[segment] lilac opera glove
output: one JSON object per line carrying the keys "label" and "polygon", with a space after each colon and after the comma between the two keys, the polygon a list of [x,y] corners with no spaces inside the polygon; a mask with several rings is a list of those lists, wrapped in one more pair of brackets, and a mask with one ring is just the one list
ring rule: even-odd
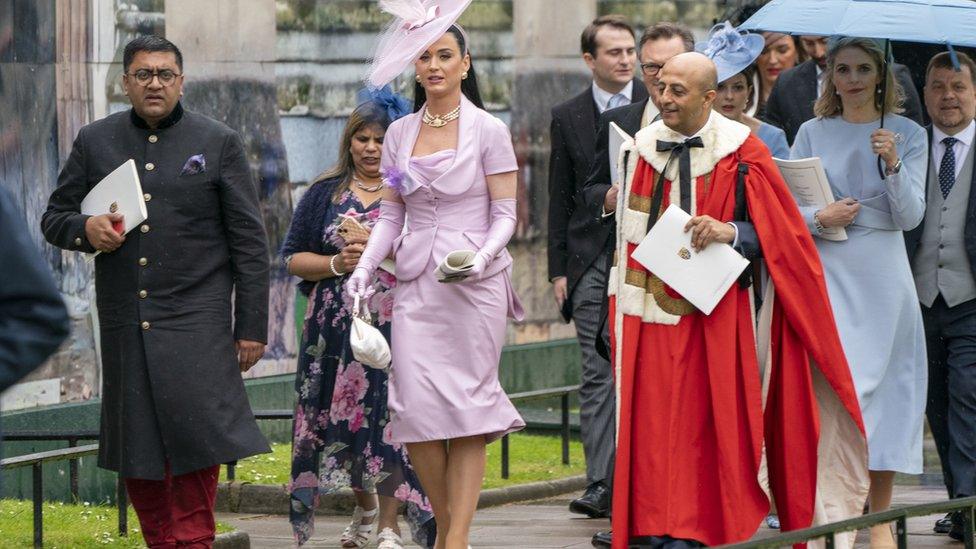
{"label": "lilac opera glove", "polygon": [[503,250],[515,232],[516,224],[516,211],[517,199],[504,199],[492,200],[490,204],[490,214],[491,222],[485,243],[477,252],[474,261],[474,265],[469,272],[472,277],[477,276],[484,272],[493,259]]}
{"label": "lilac opera glove", "polygon": [[355,269],[346,284],[346,290],[352,295],[367,299],[373,292],[369,283],[379,264],[391,253],[394,240],[401,234],[405,219],[405,208],[403,204],[398,202],[383,200],[381,204],[381,211],[379,219],[371,231],[367,245]]}

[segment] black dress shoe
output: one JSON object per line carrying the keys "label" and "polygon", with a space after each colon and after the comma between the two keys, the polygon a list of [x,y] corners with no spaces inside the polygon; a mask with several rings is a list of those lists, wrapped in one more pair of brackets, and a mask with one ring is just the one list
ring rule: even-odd
{"label": "black dress shoe", "polygon": [[593,535],[591,542],[593,546],[598,548],[605,549],[610,549],[612,545],[612,531],[600,531]]}
{"label": "black dress shoe", "polygon": [[574,513],[586,515],[591,518],[604,518],[608,516],[610,505],[610,491],[602,481],[598,481],[589,485],[582,496],[572,501],[569,506],[569,510]]}
{"label": "black dress shoe", "polygon": [[949,537],[957,541],[964,541],[965,535],[964,519],[961,512],[953,512],[950,519],[951,523],[951,527],[948,533]]}
{"label": "black dress shoe", "polygon": [[944,516],[936,521],[933,529],[935,533],[943,534],[947,534],[951,531],[953,523],[952,517],[953,513],[949,513]]}

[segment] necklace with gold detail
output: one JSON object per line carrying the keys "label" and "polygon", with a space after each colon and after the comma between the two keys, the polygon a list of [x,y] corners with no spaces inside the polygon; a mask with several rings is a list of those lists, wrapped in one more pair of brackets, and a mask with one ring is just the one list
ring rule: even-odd
{"label": "necklace with gold detail", "polygon": [[461,107],[459,104],[455,109],[443,115],[432,115],[426,107],[423,114],[423,123],[434,128],[440,128],[445,126],[450,122],[459,118]]}

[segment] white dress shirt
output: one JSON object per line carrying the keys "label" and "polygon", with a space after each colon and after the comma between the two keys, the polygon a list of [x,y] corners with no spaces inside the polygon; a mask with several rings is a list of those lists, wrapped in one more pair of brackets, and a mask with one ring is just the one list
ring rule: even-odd
{"label": "white dress shirt", "polygon": [[[592,91],[594,100],[598,108],[599,113],[602,113],[607,110],[609,102],[613,96],[617,95],[617,93],[612,93],[602,89],[594,81],[592,85]],[[628,105],[632,100],[633,82],[631,79],[619,93],[624,96],[627,100]]]}
{"label": "white dress shirt", "polygon": [[[971,121],[967,127],[955,135],[951,136],[958,140],[953,147],[955,155],[955,171],[954,178],[958,178],[963,166],[966,157],[976,135],[976,121]],[[942,142],[943,139],[950,136],[942,131],[933,124],[933,136],[931,144],[931,154],[933,165],[937,171],[941,165],[942,159],[946,151],[946,147]]]}

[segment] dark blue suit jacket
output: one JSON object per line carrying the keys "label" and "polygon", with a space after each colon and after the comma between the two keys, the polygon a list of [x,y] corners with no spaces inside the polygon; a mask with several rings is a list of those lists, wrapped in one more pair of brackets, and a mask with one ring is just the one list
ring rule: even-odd
{"label": "dark blue suit jacket", "polygon": [[26,223],[10,194],[0,186],[0,234],[4,235],[6,252],[3,267],[0,271],[0,391],[4,390],[37,367],[53,353],[69,333],[69,319],[63,300],[49,268],[39,252],[37,245],[30,239]]}

